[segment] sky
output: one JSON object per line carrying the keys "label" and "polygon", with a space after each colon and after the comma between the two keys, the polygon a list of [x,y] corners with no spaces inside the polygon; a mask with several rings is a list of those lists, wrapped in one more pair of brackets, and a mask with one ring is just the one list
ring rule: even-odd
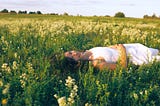
{"label": "sky", "polygon": [[20,11],[18,10],[34,11],[40,11],[43,13],[55,13],[62,14],[65,12],[69,14],[70,15],[76,15],[91,16],[95,15],[99,16],[103,16],[108,15],[113,16],[118,12],[122,12],[124,13],[126,17],[134,17],[141,18],[145,15],[150,15],[156,14],[156,16],[160,16],[160,0],[0,0],[0,10],[6,9],[11,10]]}

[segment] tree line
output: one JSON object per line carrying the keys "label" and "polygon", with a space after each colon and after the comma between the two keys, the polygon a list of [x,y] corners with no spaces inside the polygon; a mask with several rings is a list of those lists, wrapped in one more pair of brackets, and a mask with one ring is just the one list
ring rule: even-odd
{"label": "tree line", "polygon": [[[4,9],[0,11],[0,13],[4,13],[17,14],[42,14],[42,12],[40,11],[35,11],[37,12],[33,11],[27,12],[26,10],[24,11],[19,10],[17,13],[15,10],[8,11],[10,10]],[[117,12],[114,17],[119,17],[124,18],[125,16],[126,15],[122,12]],[[60,15],[69,16],[69,14],[65,12],[63,12],[65,13]],[[54,13],[50,13],[50,15],[58,15],[60,14]],[[106,15],[106,17],[111,17],[108,15]],[[83,15],[79,15],[77,16],[81,16]]]}
{"label": "tree line", "polygon": [[[44,14],[40,11],[29,11],[29,12],[25,10],[24,11],[20,10],[18,12],[14,10],[10,10],[10,11],[6,9],[4,9],[0,11],[0,13],[4,14],[2,13],[7,14]],[[54,13],[49,13],[49,15],[58,15],[60,14]],[[69,14],[65,12],[63,15],[69,15]]]}
{"label": "tree line", "polygon": [[4,13],[17,14],[42,14],[42,12],[41,11],[37,11],[35,12],[36,11],[31,11],[27,12],[26,10],[24,11],[19,10],[17,13],[15,10],[10,10],[10,11],[6,9],[4,9],[0,11],[0,13]]}
{"label": "tree line", "polygon": [[160,19],[160,15],[159,18],[154,12],[154,14],[150,16],[148,15],[144,15],[143,18],[148,19]]}

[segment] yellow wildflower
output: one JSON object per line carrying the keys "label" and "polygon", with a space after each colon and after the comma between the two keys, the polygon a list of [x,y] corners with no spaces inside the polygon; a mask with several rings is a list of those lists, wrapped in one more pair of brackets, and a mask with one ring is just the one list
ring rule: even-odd
{"label": "yellow wildflower", "polygon": [[7,99],[2,99],[2,105],[6,105],[7,103]]}

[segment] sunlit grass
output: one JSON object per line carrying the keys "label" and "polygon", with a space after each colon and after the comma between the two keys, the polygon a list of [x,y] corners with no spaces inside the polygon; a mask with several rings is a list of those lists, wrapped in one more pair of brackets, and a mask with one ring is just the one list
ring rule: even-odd
{"label": "sunlit grass", "polygon": [[[68,63],[64,58],[63,53],[69,50],[78,50],[82,51],[97,46],[107,46],[119,43],[129,43],[138,42],[150,47],[160,49],[160,20],[154,20],[126,18],[122,19],[109,17],[86,17],[64,16],[40,15],[0,15],[0,88],[0,95],[1,105],[5,104],[17,106],[22,105],[38,105],[45,106],[58,104],[57,100],[54,96],[55,94],[60,97],[63,97],[69,102],[72,92],[76,90],[76,96],[72,96],[73,105],[77,106],[82,105],[103,105],[101,106],[112,105],[160,105],[160,91],[159,87],[160,81],[160,62],[155,62],[152,64],[144,65],[139,67],[131,65],[125,70],[120,67],[114,71],[106,70],[100,72],[92,67],[89,63],[81,63],[80,67],[76,67],[76,63]],[[74,79],[74,83],[78,88],[75,90],[68,88],[64,83],[69,76]]]}

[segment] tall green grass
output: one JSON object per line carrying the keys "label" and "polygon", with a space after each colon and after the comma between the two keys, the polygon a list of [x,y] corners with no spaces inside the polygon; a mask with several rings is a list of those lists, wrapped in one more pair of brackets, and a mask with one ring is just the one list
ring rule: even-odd
{"label": "tall green grass", "polygon": [[[147,106],[153,105],[157,106],[160,105],[160,90],[159,86],[160,82],[160,62],[151,63],[147,65],[137,66],[130,65],[125,70],[120,67],[113,71],[107,70],[99,71],[93,68],[91,64],[87,62],[79,62],[81,63],[80,67],[77,67],[76,63],[69,63],[64,57],[64,52],[71,50],[78,50],[82,51],[97,46],[107,46],[118,43],[129,43],[138,42],[144,44],[149,47],[160,49],[160,27],[159,29],[160,21],[158,20],[153,20],[125,18],[124,19],[103,17],[85,17],[63,16],[33,15],[0,15],[0,89],[0,100],[1,105],[25,106],[54,106],[62,103],[64,98],[66,104],[76,106],[86,105],[101,106],[122,106],[149,105]],[[74,79],[73,87],[68,87],[66,84],[66,80],[69,76]],[[71,98],[71,93],[75,93],[76,94],[72,97],[73,103],[70,102],[68,98]],[[77,91],[73,88],[76,84],[78,86]],[[56,99],[55,95],[59,96]]]}

